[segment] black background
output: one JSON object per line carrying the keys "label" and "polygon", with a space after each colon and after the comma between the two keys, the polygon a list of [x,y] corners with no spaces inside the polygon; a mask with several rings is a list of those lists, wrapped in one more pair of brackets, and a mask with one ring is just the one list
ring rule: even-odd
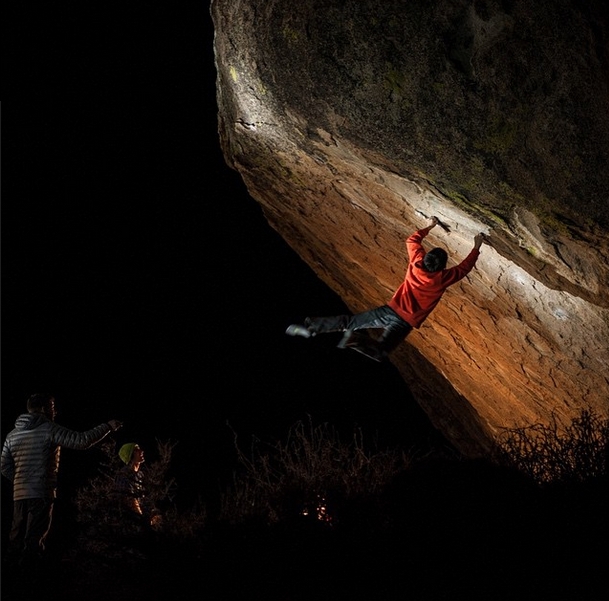
{"label": "black background", "polygon": [[[183,498],[215,490],[234,467],[233,429],[246,447],[252,434],[262,439],[281,438],[295,421],[311,417],[314,423],[328,422],[347,435],[357,426],[380,445],[424,445],[438,437],[395,369],[334,348],[338,338],[294,339],[284,335],[286,326],[309,315],[334,314],[347,309],[268,225],[237,174],[225,164],[218,141],[212,21],[205,2],[182,4],[127,2],[119,6],[81,3],[46,6],[13,33],[19,42],[6,57],[14,101],[4,106],[4,193],[2,217],[2,437],[6,435],[31,392],[52,392],[57,398],[58,423],[81,431],[115,417],[124,421],[124,429],[113,435],[118,443],[135,440],[144,445],[149,461],[155,457],[155,439],[176,441],[172,463]],[[99,454],[64,451],[62,462],[63,493],[90,476]]]}

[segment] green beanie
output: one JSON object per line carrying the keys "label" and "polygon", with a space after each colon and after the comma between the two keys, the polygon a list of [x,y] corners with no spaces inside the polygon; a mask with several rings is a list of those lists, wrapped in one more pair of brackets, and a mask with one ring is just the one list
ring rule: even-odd
{"label": "green beanie", "polygon": [[120,458],[125,464],[129,464],[134,450],[137,445],[134,443],[125,443],[120,449],[118,454]]}

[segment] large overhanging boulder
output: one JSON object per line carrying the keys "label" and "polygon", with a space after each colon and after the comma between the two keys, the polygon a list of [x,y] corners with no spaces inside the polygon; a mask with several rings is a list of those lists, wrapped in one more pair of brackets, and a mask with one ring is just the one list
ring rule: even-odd
{"label": "large overhanging boulder", "polygon": [[402,279],[406,264],[405,238],[436,214],[451,230],[433,229],[426,243],[446,248],[453,264],[466,256],[479,230],[489,235],[476,268],[464,281],[449,289],[432,316],[401,345],[391,358],[433,423],[467,455],[485,454],[505,429],[538,423],[567,425],[585,409],[609,416],[609,42],[605,3],[567,0],[456,1],[344,0],[213,0],[211,7],[214,23],[220,139],[227,162],[240,173],[251,196],[260,203],[268,221],[354,313],[386,302]]}

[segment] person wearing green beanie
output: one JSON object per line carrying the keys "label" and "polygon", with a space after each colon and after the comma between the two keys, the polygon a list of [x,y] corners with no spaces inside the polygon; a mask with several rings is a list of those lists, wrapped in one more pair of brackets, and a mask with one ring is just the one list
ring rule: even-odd
{"label": "person wearing green beanie", "polygon": [[115,476],[114,491],[119,497],[121,508],[127,511],[127,515],[141,522],[145,526],[157,526],[160,522],[160,516],[154,508],[150,508],[146,498],[145,481],[144,472],[140,469],[145,460],[143,449],[135,441],[121,445],[118,454],[124,465]]}
{"label": "person wearing green beanie", "polygon": [[140,470],[140,466],[144,461],[144,453],[137,443],[131,442],[122,445],[118,454],[125,466],[120,469],[115,480],[115,490],[119,495],[123,506],[138,516],[144,515],[141,504],[144,496],[143,474]]}

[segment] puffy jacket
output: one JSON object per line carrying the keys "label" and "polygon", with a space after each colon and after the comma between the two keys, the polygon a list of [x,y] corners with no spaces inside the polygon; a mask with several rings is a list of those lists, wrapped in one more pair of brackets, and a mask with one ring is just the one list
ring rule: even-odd
{"label": "puffy jacket", "polygon": [[55,498],[61,447],[79,450],[85,450],[101,440],[111,431],[111,426],[105,423],[85,432],[72,431],[55,423],[42,414],[27,414],[18,416],[15,427],[7,436],[2,449],[0,470],[3,475],[13,482],[13,500],[37,498]]}
{"label": "puffy jacket", "polygon": [[475,247],[462,262],[454,267],[435,272],[428,272],[423,267],[423,259],[426,253],[421,243],[432,228],[428,227],[416,232],[405,241],[409,257],[409,262],[404,281],[394,294],[388,305],[403,319],[415,328],[419,328],[423,322],[439,302],[445,290],[466,276],[473,268],[480,253]]}

